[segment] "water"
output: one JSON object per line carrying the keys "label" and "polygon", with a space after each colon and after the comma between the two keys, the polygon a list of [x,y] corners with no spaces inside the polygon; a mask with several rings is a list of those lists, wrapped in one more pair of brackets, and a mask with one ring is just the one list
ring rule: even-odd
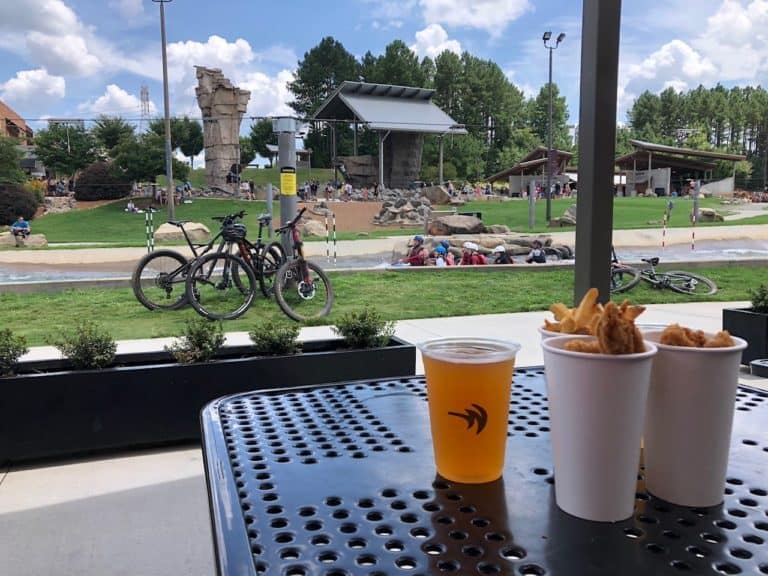
{"label": "water", "polygon": [[[617,254],[622,261],[639,262],[641,258],[660,257],[662,262],[691,261],[768,259],[768,241],[760,240],[737,240],[717,241],[709,240],[696,243],[695,250],[691,250],[690,244],[669,245],[663,252],[661,247],[624,247],[617,250]],[[7,263],[0,265],[0,284],[97,279],[129,279],[134,267],[134,262],[117,263],[50,265],[12,264]],[[336,263],[327,260],[323,254],[310,258],[326,270],[338,270],[354,268],[383,268],[388,266],[394,257],[390,251],[370,254],[338,257]],[[516,261],[521,263],[521,257],[517,257]]]}

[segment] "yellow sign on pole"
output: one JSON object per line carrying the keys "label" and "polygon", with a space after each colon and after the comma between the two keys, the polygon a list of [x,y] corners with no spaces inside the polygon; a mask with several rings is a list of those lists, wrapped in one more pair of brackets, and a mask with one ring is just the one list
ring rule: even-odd
{"label": "yellow sign on pole", "polygon": [[282,195],[290,195],[294,196],[297,195],[296,173],[296,169],[291,167],[283,167],[280,171],[280,191]]}

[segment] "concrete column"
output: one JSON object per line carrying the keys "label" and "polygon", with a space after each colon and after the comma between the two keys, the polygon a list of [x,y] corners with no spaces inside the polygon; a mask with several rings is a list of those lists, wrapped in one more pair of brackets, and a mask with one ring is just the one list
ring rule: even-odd
{"label": "concrete column", "polygon": [[[280,193],[281,225],[284,225],[296,217],[297,212],[296,165],[295,130],[296,123],[294,118],[283,117],[273,120],[273,131],[278,134],[278,164],[280,176]],[[286,235],[281,239],[286,254],[292,254],[292,239]]]}
{"label": "concrete column", "polygon": [[444,137],[439,135],[439,185],[443,185],[443,176],[444,154]]}
{"label": "concrete column", "polygon": [[582,37],[579,131],[579,183],[577,199],[576,256],[574,301],[578,302],[592,286],[599,290],[601,303],[610,300],[610,273],[613,215],[613,196],[611,192],[614,168],[621,0],[583,0]]}

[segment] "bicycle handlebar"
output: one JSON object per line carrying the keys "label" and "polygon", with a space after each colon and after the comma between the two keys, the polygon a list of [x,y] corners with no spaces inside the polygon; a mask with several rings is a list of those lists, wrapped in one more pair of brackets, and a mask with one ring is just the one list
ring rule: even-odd
{"label": "bicycle handlebar", "polygon": [[298,213],[294,219],[277,229],[278,232],[282,232],[290,228],[294,228],[300,219],[303,214],[307,209],[306,207],[303,207]]}
{"label": "bicycle handlebar", "polygon": [[218,221],[224,223],[230,223],[237,219],[241,219],[247,214],[244,210],[240,210],[242,211],[236,213],[225,216],[212,216],[212,220]]}

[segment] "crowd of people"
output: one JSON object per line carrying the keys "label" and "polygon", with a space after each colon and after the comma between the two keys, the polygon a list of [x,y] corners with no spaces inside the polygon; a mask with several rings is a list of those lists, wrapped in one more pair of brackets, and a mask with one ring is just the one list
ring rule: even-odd
{"label": "crowd of people", "polygon": [[[398,260],[394,264],[414,266],[434,266],[441,267],[448,266],[502,264],[515,264],[514,260],[503,245],[496,246],[492,251],[489,257],[484,254],[476,243],[468,241],[463,243],[460,257],[457,259],[451,249],[450,243],[446,240],[442,240],[430,251],[425,245],[425,238],[421,235],[415,235],[408,246],[408,252],[406,256]],[[532,243],[531,251],[525,258],[525,263],[546,263],[546,253],[540,240],[536,239]]]}

